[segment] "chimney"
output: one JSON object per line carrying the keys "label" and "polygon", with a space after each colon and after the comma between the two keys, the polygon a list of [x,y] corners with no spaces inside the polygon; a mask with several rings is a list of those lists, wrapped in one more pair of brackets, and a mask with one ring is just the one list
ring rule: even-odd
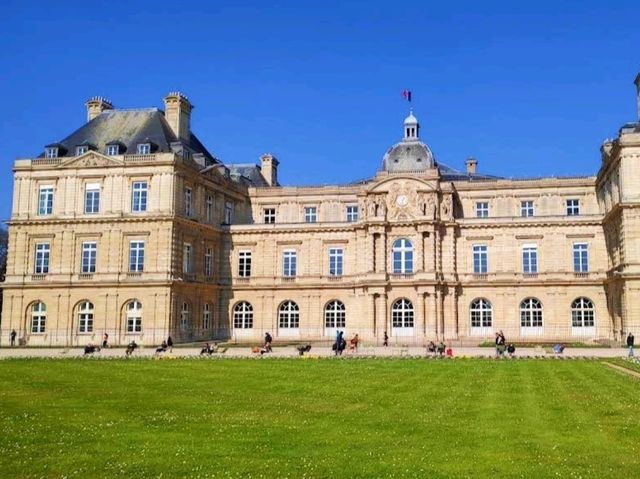
{"label": "chimney", "polygon": [[191,111],[194,107],[190,102],[187,97],[179,92],[171,92],[164,98],[165,108],[165,117],[172,130],[178,139],[186,142],[190,142],[190,123]]}
{"label": "chimney", "polygon": [[277,177],[277,169],[279,162],[273,155],[268,153],[260,156],[261,162],[261,173],[263,177],[269,186],[278,186]]}
{"label": "chimney", "polygon": [[636,86],[637,101],[637,105],[638,121],[640,124],[640,72],[636,77],[634,82]]}
{"label": "chimney", "polygon": [[89,122],[102,113],[103,111],[113,109],[113,106],[111,102],[105,98],[98,96],[94,96],[85,102],[87,110],[87,122]]}
{"label": "chimney", "polygon": [[472,157],[470,157],[465,161],[466,169],[466,173],[469,175],[474,175],[476,174],[477,164],[478,163],[476,159]]}

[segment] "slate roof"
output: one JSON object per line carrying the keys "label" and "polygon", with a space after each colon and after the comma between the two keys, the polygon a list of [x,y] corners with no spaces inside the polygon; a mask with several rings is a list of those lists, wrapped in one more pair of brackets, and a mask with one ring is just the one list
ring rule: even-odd
{"label": "slate roof", "polygon": [[[137,154],[137,145],[143,143],[152,143],[152,152],[173,152],[171,144],[179,143],[189,148],[192,153],[200,153],[204,155],[206,164],[220,163],[206,148],[192,132],[188,145],[178,140],[165,119],[164,113],[156,108],[120,110],[106,110],[56,144],[62,146],[59,156],[75,156],[75,148],[80,145],[91,144],[101,153],[106,153],[106,145],[117,142],[127,149],[120,153]],[[44,156],[43,152],[40,157]]]}
{"label": "slate roof", "polygon": [[230,164],[225,166],[227,166],[232,176],[239,176],[243,177],[249,181],[251,186],[260,187],[267,187],[269,186],[262,175],[260,167],[254,164]]}

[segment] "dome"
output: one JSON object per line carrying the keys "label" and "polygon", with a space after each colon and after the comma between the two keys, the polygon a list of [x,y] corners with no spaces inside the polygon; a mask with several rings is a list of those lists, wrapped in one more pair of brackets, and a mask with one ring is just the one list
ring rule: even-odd
{"label": "dome", "polygon": [[419,140],[418,136],[419,128],[419,124],[418,120],[411,111],[404,121],[404,139],[390,148],[386,153],[383,159],[382,169],[385,171],[396,172],[419,171],[434,168],[434,160],[433,155],[428,146]]}

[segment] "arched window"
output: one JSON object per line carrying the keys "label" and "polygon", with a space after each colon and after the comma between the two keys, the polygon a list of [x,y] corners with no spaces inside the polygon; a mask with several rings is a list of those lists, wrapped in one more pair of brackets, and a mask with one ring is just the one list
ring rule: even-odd
{"label": "arched window", "polygon": [[295,302],[288,300],[281,304],[279,311],[279,327],[287,329],[288,328],[299,328],[299,307]]}
{"label": "arched window", "polygon": [[189,303],[187,302],[183,302],[182,305],[181,313],[180,318],[180,329],[185,332],[188,328],[190,323],[191,308]]}
{"label": "arched window", "polygon": [[141,303],[137,300],[133,300],[127,303],[126,312],[126,328],[127,333],[136,333],[142,331],[142,307]]}
{"label": "arched window", "polygon": [[414,328],[414,311],[412,303],[407,299],[402,298],[395,301],[392,307],[392,328]]}
{"label": "arched window", "polygon": [[211,306],[209,303],[205,303],[203,307],[203,314],[202,329],[207,330],[211,328]]}
{"label": "arched window", "polygon": [[249,329],[253,328],[253,309],[251,304],[245,301],[243,301],[236,304],[234,308],[233,313],[234,328],[239,329]]}
{"label": "arched window", "polygon": [[543,325],[542,306],[539,300],[532,298],[527,298],[520,303],[520,310],[521,328],[541,328]]}
{"label": "arched window", "polygon": [[592,301],[587,298],[582,297],[575,299],[571,305],[572,327],[577,328],[587,328],[595,326],[595,310]]}
{"label": "arched window", "polygon": [[487,332],[492,326],[492,304],[487,300],[482,298],[478,298],[471,303],[470,310],[470,318],[472,331],[479,332]]}
{"label": "arched window", "polygon": [[346,310],[344,305],[341,301],[335,300],[328,303],[325,307],[325,328],[344,328],[346,323]]}
{"label": "arched window", "polygon": [[93,332],[94,314],[94,305],[88,301],[84,301],[79,304],[78,310],[78,333],[89,333]]}
{"label": "arched window", "polygon": [[413,247],[410,240],[403,238],[395,240],[392,247],[393,263],[393,273],[400,274],[409,274],[413,273]]}
{"label": "arched window", "polygon": [[31,333],[45,333],[46,321],[47,317],[45,304],[42,302],[36,302],[31,309]]}

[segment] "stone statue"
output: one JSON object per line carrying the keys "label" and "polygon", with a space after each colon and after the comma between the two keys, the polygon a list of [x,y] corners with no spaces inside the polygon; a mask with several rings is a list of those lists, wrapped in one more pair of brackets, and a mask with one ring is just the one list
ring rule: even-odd
{"label": "stone statue", "polygon": [[448,220],[452,219],[452,199],[451,195],[446,195],[443,199],[441,206],[441,217],[444,219]]}

